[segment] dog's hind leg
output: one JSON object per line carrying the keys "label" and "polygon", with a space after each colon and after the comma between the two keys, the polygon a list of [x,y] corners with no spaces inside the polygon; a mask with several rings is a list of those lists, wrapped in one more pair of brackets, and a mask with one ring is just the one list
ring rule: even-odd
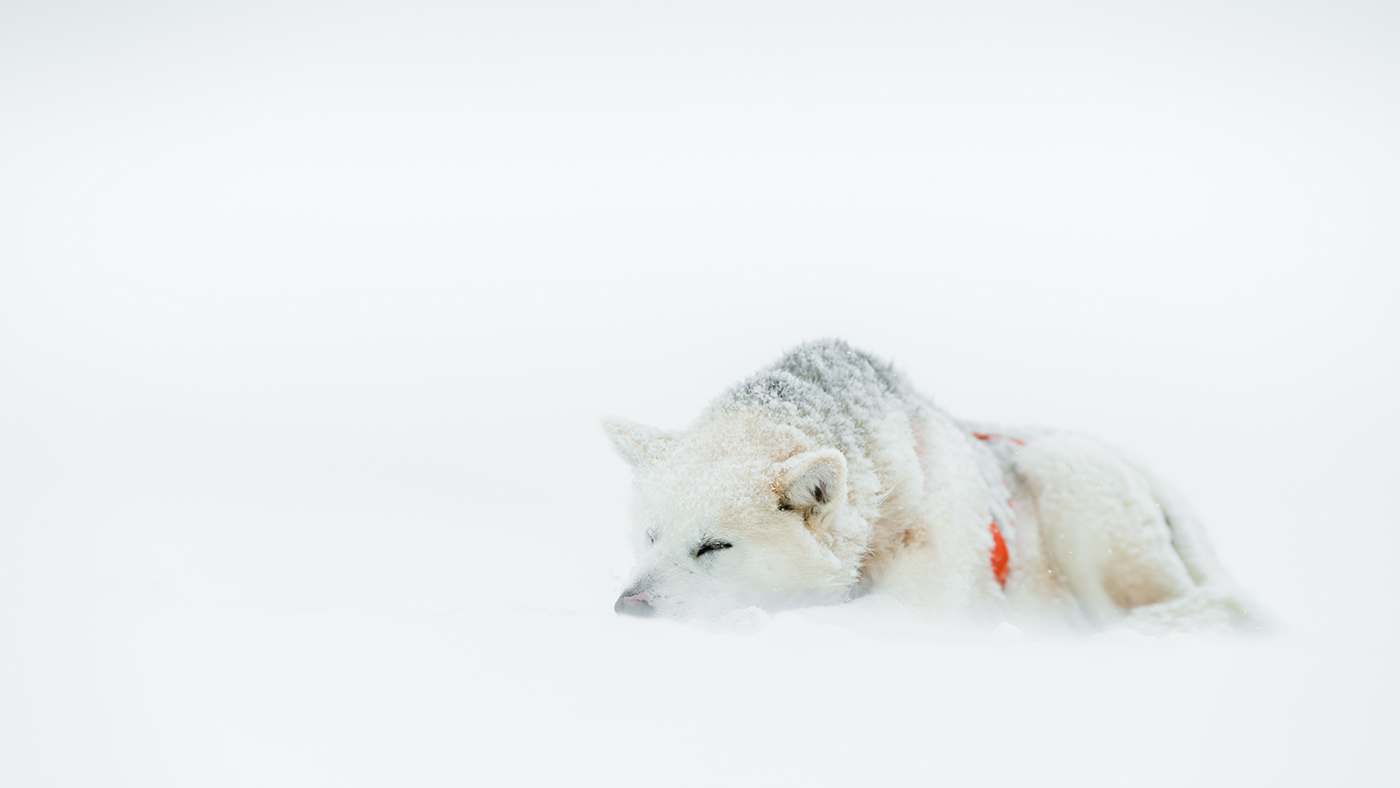
{"label": "dog's hind leg", "polygon": [[1209,542],[1205,536],[1203,527],[1192,509],[1178,492],[1135,464],[1134,469],[1147,480],[1153,497],[1161,508],[1172,534],[1172,543],[1197,586],[1229,586],[1233,585],[1217,558]]}
{"label": "dog's hind leg", "polygon": [[1151,474],[1137,467],[1138,472],[1149,482],[1154,497],[1161,507],[1172,534],[1172,544],[1198,589],[1189,597],[1135,610],[1130,614],[1131,624],[1144,629],[1160,626],[1206,628],[1221,628],[1228,626],[1241,630],[1261,630],[1265,628],[1265,619],[1255,610],[1252,602],[1240,592],[1217,558],[1200,521],[1183,496]]}
{"label": "dog's hind leg", "polygon": [[1150,480],[1097,441],[1071,433],[1057,433],[1031,440],[1014,461],[1034,501],[1039,515],[1042,542],[1047,555],[1088,616],[1103,625],[1121,620],[1130,610],[1191,596],[1198,589],[1192,573],[1173,544],[1173,531],[1153,492]]}

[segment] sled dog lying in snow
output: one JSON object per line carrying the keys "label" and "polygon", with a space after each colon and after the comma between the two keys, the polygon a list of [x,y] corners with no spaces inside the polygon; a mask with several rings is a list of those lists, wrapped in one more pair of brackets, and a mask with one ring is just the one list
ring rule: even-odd
{"label": "sled dog lying in snow", "polygon": [[1188,508],[1176,494],[1114,451],[1089,438],[1068,432],[997,429],[954,419],[917,391],[891,366],[836,340],[805,344],[723,394],[686,432],[669,433],[611,418],[604,425],[618,449],[634,468],[636,569],[614,608],[620,613],[712,617],[750,606],[773,608],[840,602],[875,591],[911,605],[960,612],[1010,613],[1042,610],[1105,625],[1121,621],[1149,626],[1245,624],[1249,619]]}

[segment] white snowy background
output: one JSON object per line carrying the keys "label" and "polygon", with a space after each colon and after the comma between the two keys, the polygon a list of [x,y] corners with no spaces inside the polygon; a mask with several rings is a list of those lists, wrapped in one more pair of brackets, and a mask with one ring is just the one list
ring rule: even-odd
{"label": "white snowy background", "polygon": [[[0,783],[7,786],[868,785],[1393,785],[1400,780],[1396,481],[1400,383],[1400,5],[1384,2],[911,3],[363,2],[118,3],[11,0],[0,6]],[[835,335],[892,360],[955,415],[1081,429],[1127,447],[1194,499],[1227,566],[1278,624],[1274,636],[1237,643],[1197,637],[942,635],[917,621],[865,622],[822,610],[780,615],[748,634],[617,618],[610,609],[625,572],[628,474],[597,426],[603,414],[681,428],[717,393],[800,341]]]}

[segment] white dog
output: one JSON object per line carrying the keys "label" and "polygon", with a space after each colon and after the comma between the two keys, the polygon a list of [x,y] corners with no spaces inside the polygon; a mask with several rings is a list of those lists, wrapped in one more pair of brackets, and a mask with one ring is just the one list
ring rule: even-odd
{"label": "white dog", "polygon": [[621,613],[712,617],[750,606],[773,608],[840,602],[872,592],[891,595],[909,605],[959,612],[1048,611],[1103,624],[1246,624],[1250,618],[1182,499],[1117,453],[1089,438],[1065,432],[991,429],[952,418],[919,393],[894,368],[837,340],[803,345],[721,396],[689,431],[672,434],[615,419],[604,423],[617,448],[634,467],[637,568],[614,608]]}

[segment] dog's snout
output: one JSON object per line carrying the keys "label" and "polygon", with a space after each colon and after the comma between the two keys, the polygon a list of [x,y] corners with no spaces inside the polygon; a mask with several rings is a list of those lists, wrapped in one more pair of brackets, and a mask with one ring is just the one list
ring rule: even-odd
{"label": "dog's snout", "polygon": [[624,592],[618,599],[614,607],[615,613],[642,616],[652,616],[655,611],[651,603],[651,596],[645,592],[629,594]]}

